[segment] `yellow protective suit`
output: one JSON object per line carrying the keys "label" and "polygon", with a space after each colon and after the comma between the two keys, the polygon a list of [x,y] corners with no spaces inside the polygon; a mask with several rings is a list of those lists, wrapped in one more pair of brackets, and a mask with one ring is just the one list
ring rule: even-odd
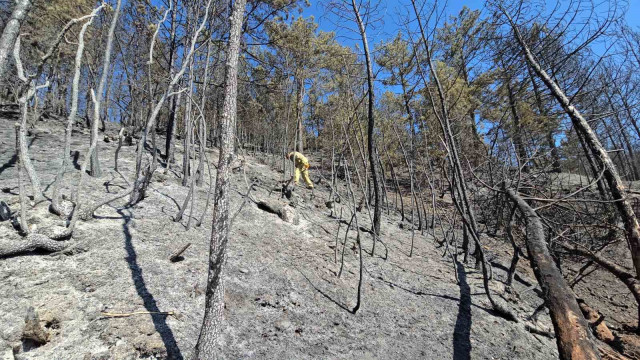
{"label": "yellow protective suit", "polygon": [[306,184],[308,188],[313,189],[314,185],[310,178],[308,169],[310,167],[308,159],[305,156],[298,152],[290,152],[287,156],[290,160],[294,161],[295,168],[294,177],[294,182],[297,186],[301,175]]}

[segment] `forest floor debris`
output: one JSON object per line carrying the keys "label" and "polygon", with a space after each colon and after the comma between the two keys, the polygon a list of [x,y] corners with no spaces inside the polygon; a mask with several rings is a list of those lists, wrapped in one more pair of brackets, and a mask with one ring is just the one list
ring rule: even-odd
{"label": "forest floor debris", "polygon": [[[387,252],[386,261],[380,253],[370,257],[371,235],[362,235],[365,254],[365,280],[362,309],[355,316],[348,311],[355,301],[358,266],[356,250],[347,251],[345,269],[340,279],[336,276],[340,264],[334,262],[335,232],[339,224],[325,204],[330,192],[327,185],[316,185],[315,196],[301,187],[296,191],[298,198],[295,210],[280,200],[280,193],[270,191],[277,188],[284,176],[266,164],[280,160],[266,155],[261,159],[241,155],[245,169],[232,175],[232,214],[243,204],[247,188],[246,177],[258,184],[251,194],[303,215],[291,224],[249,202],[234,220],[228,256],[224,344],[226,357],[264,359],[297,358],[551,359],[557,358],[555,340],[529,332],[521,323],[512,323],[494,314],[483,295],[482,276],[472,265],[456,264],[460,284],[456,284],[453,265],[432,237],[416,236],[413,257],[408,256],[412,232],[401,226],[399,214],[383,215],[382,236]],[[78,224],[67,250],[50,257],[37,253],[0,259],[0,355],[9,352],[17,359],[87,359],[190,358],[197,340],[204,309],[211,212],[210,208],[201,227],[184,228],[189,216],[202,216],[208,183],[198,189],[195,214],[186,213],[181,222],[172,221],[188,191],[174,175],[154,177],[145,200],[130,208],[123,208],[124,199],[100,208],[93,219]],[[606,320],[613,330],[620,332],[625,323],[633,323],[634,302],[608,274],[599,271],[577,286],[594,289],[585,300],[599,311],[615,309],[615,317]],[[100,154],[105,176],[87,181],[88,197],[95,202],[129,187],[124,180],[133,177],[135,146],[123,147],[120,152],[120,173],[111,169],[116,142],[100,142]],[[45,187],[53,181],[61,150],[63,125],[53,122],[39,123],[30,140],[32,159]],[[0,119],[0,179],[3,189],[0,198],[14,211],[18,210],[17,171],[12,161],[15,137],[12,121]],[[531,285],[537,282],[523,260],[512,290],[518,295],[510,299],[511,307],[524,321],[542,302]],[[55,327],[46,343],[36,347],[21,346],[25,316],[31,307],[41,315],[39,322],[44,328]],[[29,210],[29,223],[41,229],[64,225],[42,202]],[[508,264],[510,247],[496,239],[487,241],[487,251],[495,261]],[[493,290],[509,301],[504,282],[506,271],[494,266]],[[72,148],[79,151],[79,162],[89,144],[87,131],[81,130],[73,137]],[[21,241],[9,221],[0,222],[0,241]],[[529,322],[538,330],[553,329],[545,311]],[[69,194],[80,174],[69,172],[63,193]],[[190,242],[179,262],[168,263],[170,254]],[[123,313],[145,311],[135,316],[104,318],[104,313]],[[110,123],[106,132],[112,136],[118,132]],[[367,227],[367,216],[361,216],[360,226]],[[351,250],[355,231],[346,247]],[[168,309],[181,317],[169,316]]]}

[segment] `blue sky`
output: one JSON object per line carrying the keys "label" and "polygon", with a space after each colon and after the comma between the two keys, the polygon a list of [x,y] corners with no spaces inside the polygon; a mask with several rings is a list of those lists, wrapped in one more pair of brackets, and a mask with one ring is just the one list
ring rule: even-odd
{"label": "blue sky", "polygon": [[[400,14],[407,14],[411,9],[411,0],[388,1],[380,0],[379,19],[375,29],[368,29],[367,34],[369,39],[370,47],[394,37],[403,26],[399,23]],[[361,41],[359,35],[340,27],[336,26],[337,17],[324,9],[322,5],[323,1],[311,1],[311,5],[302,12],[301,16],[306,17],[313,16],[319,25],[319,30],[326,31],[335,31],[341,44],[349,46],[360,45]],[[459,13],[461,9],[465,6],[473,10],[484,9],[485,0],[460,1],[450,0],[445,5],[444,20]],[[625,17],[628,25],[634,29],[640,31],[640,0],[621,0],[626,2],[627,7]],[[378,86],[377,92],[385,91],[399,92],[400,90],[392,86]],[[604,51],[606,44],[593,43],[591,48],[597,53]],[[556,0],[547,0],[548,8],[556,4]],[[342,24],[354,29],[353,24]],[[440,7],[444,4],[446,0],[440,0]],[[558,137],[557,146],[562,139]],[[566,4],[566,0],[559,0]],[[477,125],[482,128],[482,124]]]}
{"label": "blue sky", "polygon": [[[378,20],[375,24],[375,28],[367,29],[367,33],[371,50],[380,42],[392,39],[403,26],[400,23],[401,15],[405,15],[412,10],[410,0],[380,0],[380,5],[378,11]],[[355,24],[340,22],[337,16],[325,10],[323,4],[329,1],[310,1],[310,6],[304,9],[301,16],[306,17],[313,16],[319,25],[319,30],[336,32],[339,42],[344,45],[351,46],[358,45],[361,49],[361,40],[358,34],[344,28],[345,27],[355,28]],[[439,0],[439,6],[444,8],[444,15],[441,21],[446,20],[451,16],[456,16],[464,6],[474,10],[484,10],[485,0],[462,1],[452,0]],[[624,15],[628,24],[633,28],[640,31],[640,0],[617,0],[627,8]],[[596,42],[592,44],[593,51],[600,55],[605,51],[607,44]],[[549,9],[556,5],[556,0],[546,0]],[[397,91],[393,87],[386,87],[385,90]],[[566,4],[568,0],[559,0],[561,4]],[[597,2],[602,7],[606,7],[606,3]],[[343,27],[339,27],[335,23],[341,23]]]}
{"label": "blue sky", "polygon": [[[398,14],[407,13],[406,9],[410,9],[411,4],[410,0],[385,1],[381,0],[379,9],[380,19],[375,30],[369,32],[370,42],[376,43],[394,36],[400,27]],[[302,16],[307,17],[314,16],[319,25],[319,29],[323,31],[335,31],[340,37],[341,43],[351,45],[353,44],[353,34],[349,34],[343,30],[336,27],[336,16],[326,12],[322,5],[325,1],[316,1],[310,0],[311,5],[303,11]],[[462,7],[466,6],[474,10],[484,8],[485,1],[481,0],[462,1],[450,0],[446,4],[445,10],[447,17],[458,14]],[[628,23],[635,29],[640,29],[640,0],[627,0],[628,9],[625,16]],[[555,4],[556,0],[551,0],[547,2]],[[440,1],[441,5],[445,1]]]}
{"label": "blue sky", "polygon": [[[377,43],[382,40],[392,38],[402,26],[399,24],[400,20],[400,14],[406,14],[408,10],[411,10],[411,3],[409,0],[387,1],[381,0],[379,8],[379,20],[376,25],[376,29],[372,31],[368,30],[368,35],[373,43]],[[348,38],[354,36],[341,29],[337,28],[335,24],[337,19],[333,14],[326,12],[322,4],[325,1],[310,1],[311,5],[305,9],[302,15],[305,17],[314,16],[319,25],[319,29],[323,31],[335,31],[341,38],[341,42],[352,43]],[[484,1],[479,0],[465,1],[458,1],[452,0],[448,2],[446,9],[447,16],[457,14],[465,5],[471,9],[477,9],[482,8]],[[640,0],[635,1],[640,3]]]}

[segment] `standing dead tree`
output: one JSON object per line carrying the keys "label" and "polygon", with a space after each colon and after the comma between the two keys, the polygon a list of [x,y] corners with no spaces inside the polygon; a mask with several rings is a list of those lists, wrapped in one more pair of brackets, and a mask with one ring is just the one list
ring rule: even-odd
{"label": "standing dead tree", "polygon": [[[361,240],[360,227],[358,223],[357,208],[355,194],[352,188],[351,181],[351,176],[348,163],[345,158],[344,165],[348,194],[351,200],[352,221],[355,220],[356,242],[358,247],[359,265],[359,275],[356,304],[351,311],[355,315],[361,306],[362,300],[363,271],[364,267]],[[352,147],[350,143],[347,131],[343,124],[344,137],[351,156],[355,171],[358,172],[355,159]],[[344,263],[344,252],[351,221],[345,233],[345,240],[342,255],[342,263],[340,273],[342,272],[342,266]],[[364,186],[360,180],[362,190],[364,190]],[[366,198],[366,192],[363,196]],[[375,240],[375,234],[374,236],[374,242]]]}
{"label": "standing dead tree", "polygon": [[35,202],[39,202],[44,198],[39,177],[30,158],[26,141],[26,131],[28,116],[29,103],[33,98],[39,89],[49,87],[48,81],[42,85],[36,86],[35,80],[26,76],[20,56],[20,50],[21,40],[19,35],[15,41],[13,53],[15,59],[18,78],[27,86],[27,90],[22,93],[19,99],[21,118],[19,134],[19,145],[20,149],[19,154],[22,165],[26,170],[32,185],[34,198]]}
{"label": "standing dead tree", "polygon": [[[495,310],[506,318],[515,321],[516,317],[511,310],[496,302],[491,293],[489,285],[490,275],[489,265],[480,241],[480,236],[474,210],[470,201],[466,181],[458,151],[458,145],[451,126],[447,99],[444,88],[437,73],[432,56],[432,48],[427,37],[420,10],[415,0],[411,0],[413,11],[418,24],[420,41],[419,42],[424,49],[430,76],[435,85],[437,97],[432,94],[431,87],[418,61],[418,72],[424,84],[433,109],[434,114],[439,121],[442,132],[442,141],[447,154],[448,167],[451,173],[449,176],[445,175],[450,185],[453,202],[459,215],[462,219],[464,227],[474,241],[477,261],[481,266],[485,291],[488,299]],[[432,13],[436,11],[435,4]]]}
{"label": "standing dead tree", "polygon": [[9,56],[19,35],[22,22],[26,17],[32,6],[32,0],[18,0],[16,4],[9,20],[5,25],[4,29],[0,38],[0,80],[2,80],[5,74]]}
{"label": "standing dead tree", "polygon": [[62,209],[60,202],[60,187],[70,159],[70,152],[72,131],[74,122],[75,122],[78,109],[78,103],[80,76],[85,45],[84,37],[88,28],[92,23],[95,17],[105,4],[102,4],[91,13],[91,17],[82,27],[78,36],[78,44],[76,52],[74,70],[74,74],[72,82],[71,107],[67,118],[67,122],[65,130],[65,139],[62,162],[57,172],[53,185],[51,204],[50,208],[52,212],[58,215],[70,216],[70,209],[66,210]]}
{"label": "standing dead tree", "polygon": [[374,80],[373,67],[370,54],[365,26],[360,14],[359,8],[356,4],[355,0],[351,0],[351,3],[363,44],[367,73],[368,99],[368,124],[367,131],[368,153],[374,192],[374,209],[372,229],[374,239],[373,240],[372,257],[375,253],[375,248],[380,232],[382,208],[382,192],[383,192],[380,173],[381,171],[379,164],[377,150],[375,144],[375,126],[374,109],[375,103],[374,92]]}
{"label": "standing dead tree", "polygon": [[60,31],[53,42],[44,55],[39,58],[39,62],[35,65],[36,71],[27,75],[21,60],[20,51],[21,41],[19,35],[15,42],[13,53],[16,63],[17,76],[22,83],[18,94],[21,111],[22,125],[20,138],[21,144],[21,154],[23,163],[31,181],[33,187],[35,200],[37,202],[43,199],[42,191],[39,178],[31,162],[26,144],[26,129],[28,114],[30,100],[35,96],[38,90],[48,87],[48,81],[43,85],[37,86],[35,81],[41,77],[46,63],[54,54],[68,31],[76,24],[94,16],[94,13],[70,20]]}
{"label": "standing dead tree", "polygon": [[513,32],[515,39],[520,46],[528,64],[532,67],[535,73],[544,83],[570,119],[576,131],[581,135],[585,142],[590,155],[596,161],[599,168],[604,170],[604,178],[608,186],[610,194],[625,228],[626,235],[637,277],[640,278],[640,227],[636,215],[626,194],[624,185],[616,167],[607,151],[603,146],[588,121],[565,94],[555,80],[545,71],[537,60],[521,33],[519,27],[505,8],[498,6],[502,13],[506,18]]}
{"label": "standing dead tree", "polygon": [[238,61],[240,50],[241,33],[245,9],[246,0],[236,0],[233,4],[230,27],[225,76],[224,101],[221,119],[221,144],[218,163],[214,200],[212,232],[210,244],[209,266],[206,296],[205,313],[201,330],[196,347],[195,358],[199,360],[204,359],[218,359],[217,347],[222,328],[224,299],[224,269],[230,225],[229,216],[230,178],[231,167],[235,152],[235,137],[237,110],[238,76]]}
{"label": "standing dead tree", "polygon": [[[208,0],[204,16],[200,25],[193,35],[190,41],[191,43],[189,50],[183,62],[180,70],[171,78],[169,83],[160,98],[154,105],[152,110],[148,118],[140,140],[138,144],[136,155],[136,170],[134,182],[134,188],[129,199],[129,204],[134,204],[140,201],[144,198],[147,188],[151,180],[156,164],[153,162],[143,166],[142,162],[145,145],[149,132],[153,130],[157,119],[167,99],[177,94],[174,89],[186,71],[191,58],[196,50],[197,39],[204,29],[210,15],[212,0]],[[150,56],[153,57],[153,49],[155,44],[152,42],[150,49]]]}
{"label": "standing dead tree", "polygon": [[[113,47],[114,35],[119,16],[122,0],[118,0],[108,33],[106,46],[105,50],[101,77],[97,92],[97,97],[93,103],[93,113],[92,122],[100,122],[100,114],[102,101],[104,97],[105,88],[110,68],[112,48]],[[98,154],[99,148],[97,140],[98,135],[97,128],[93,125],[91,129],[97,129],[91,132],[91,142],[94,143],[94,137],[95,139],[95,148],[91,155],[90,175],[94,177],[102,177],[102,171],[100,166]]]}
{"label": "standing dead tree", "polygon": [[29,230],[27,219],[27,200],[26,193],[24,185],[23,166],[21,159],[20,152],[20,130],[21,126],[19,124],[15,124],[16,136],[16,153],[18,154],[17,158],[18,176],[19,186],[20,208],[19,218],[18,224],[20,229],[23,233],[28,234]]}
{"label": "standing dead tree", "polygon": [[[373,245],[371,255],[375,255],[375,249],[380,233],[383,199],[383,188],[380,164],[378,152],[376,147],[375,98],[374,76],[372,58],[370,52],[366,29],[368,22],[372,20],[370,18],[375,11],[377,3],[366,2],[366,4],[358,3],[354,0],[337,0],[329,3],[326,7],[340,18],[354,22],[361,40],[364,52],[367,86],[368,91],[366,94],[368,102],[367,115],[367,148],[369,166],[371,173],[371,184],[373,188],[373,214],[372,225]],[[368,178],[367,169],[365,169],[365,182],[368,183]],[[369,196],[368,186],[365,191],[365,197]]]}

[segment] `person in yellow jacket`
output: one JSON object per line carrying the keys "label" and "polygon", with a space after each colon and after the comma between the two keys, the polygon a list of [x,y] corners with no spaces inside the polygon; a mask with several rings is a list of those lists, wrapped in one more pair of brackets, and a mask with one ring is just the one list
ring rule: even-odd
{"label": "person in yellow jacket", "polygon": [[295,171],[294,176],[294,182],[297,186],[301,175],[306,184],[308,189],[313,189],[314,185],[310,178],[308,169],[310,167],[308,159],[302,154],[294,151],[286,155],[286,158],[294,162]]}

